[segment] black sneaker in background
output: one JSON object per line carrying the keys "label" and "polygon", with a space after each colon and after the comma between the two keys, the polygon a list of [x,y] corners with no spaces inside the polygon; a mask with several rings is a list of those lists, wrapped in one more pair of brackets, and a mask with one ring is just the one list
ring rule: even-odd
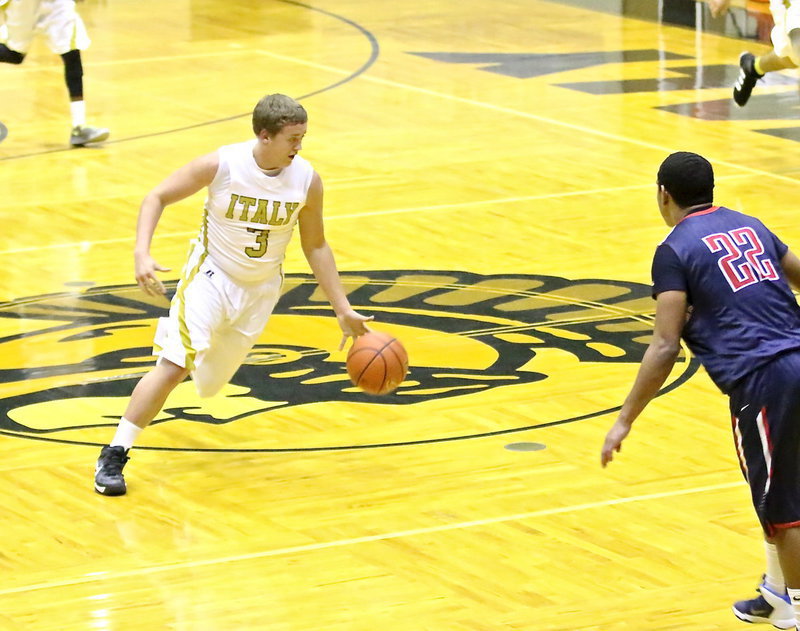
{"label": "black sneaker in background", "polygon": [[755,69],[755,56],[747,51],[741,54],[739,62],[740,72],[733,90],[733,98],[735,102],[739,107],[743,107],[748,101],[757,81],[765,75],[757,73]]}

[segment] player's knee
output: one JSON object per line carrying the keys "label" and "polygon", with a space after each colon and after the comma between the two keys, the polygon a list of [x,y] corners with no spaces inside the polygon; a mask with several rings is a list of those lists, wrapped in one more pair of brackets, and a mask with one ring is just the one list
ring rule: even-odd
{"label": "player's knee", "polygon": [[8,63],[18,65],[22,63],[25,57],[25,54],[10,49],[6,46],[4,44],[0,44],[0,62]]}
{"label": "player's knee", "polygon": [[173,389],[175,387],[185,380],[190,372],[185,368],[163,356],[159,358],[156,366],[159,378],[164,382],[170,384]]}

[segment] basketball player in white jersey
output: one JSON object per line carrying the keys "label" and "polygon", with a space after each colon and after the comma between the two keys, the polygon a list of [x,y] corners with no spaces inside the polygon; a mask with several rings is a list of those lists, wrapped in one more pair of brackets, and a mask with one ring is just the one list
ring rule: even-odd
{"label": "basketball player in white jersey", "polygon": [[[758,57],[749,52],[743,52],[739,59],[740,73],[733,90],[733,98],[738,106],[743,107],[747,102],[756,84],[766,73],[800,66],[800,0],[770,0],[770,9],[774,22],[774,26],[771,32],[773,50]],[[724,15],[730,6],[731,0],[707,0],[713,17]]]}
{"label": "basketball player in white jersey", "polygon": [[86,125],[86,112],[83,91],[83,74],[81,51],[88,48],[90,40],[82,20],[76,11],[74,0],[0,0],[0,63],[22,64],[36,33],[43,34],[51,51],[61,57],[64,64],[66,83],[70,97],[70,106],[72,121],[72,130],[69,143],[76,147],[100,142],[108,138],[110,130]]}
{"label": "basketball player in white jersey", "polygon": [[151,240],[164,207],[185,198],[207,186],[208,191],[200,233],[194,241],[167,318],[161,318],[155,336],[156,367],[138,382],[112,441],[102,449],[95,473],[95,491],[105,495],[122,495],[127,491],[122,471],[134,440],[161,410],[169,393],[190,374],[201,397],[213,396],[232,378],[264,328],[279,298],[283,277],[281,265],[296,222],[299,226],[302,249],[316,279],[331,304],[343,334],[341,349],[348,337],[367,333],[366,322],[372,319],[353,311],[340,280],[332,251],[325,240],[322,214],[323,192],[321,178],[299,153],[307,127],[307,113],[301,105],[286,95],[274,94],[263,97],[253,111],[254,140],[221,147],[218,151],[199,157],[168,177],[144,198],[139,214],[135,250],[135,276],[140,287],[150,295],[164,294],[165,289],[155,272],[166,271],[150,255]]}

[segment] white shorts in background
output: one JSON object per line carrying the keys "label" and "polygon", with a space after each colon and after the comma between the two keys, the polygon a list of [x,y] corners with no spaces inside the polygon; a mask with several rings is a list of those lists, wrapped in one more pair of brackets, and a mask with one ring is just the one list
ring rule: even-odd
{"label": "white shorts in background", "polygon": [[82,19],[76,12],[74,0],[9,0],[0,10],[4,28],[0,30],[0,38],[10,49],[24,54],[28,52],[34,36],[39,33],[45,37],[48,45],[53,53],[61,55],[75,49],[85,50],[91,43]]}
{"label": "white shorts in background", "polygon": [[212,262],[201,245],[195,243],[191,252],[171,305],[169,317],[160,318],[154,340],[154,354],[190,371],[198,393],[202,397],[213,396],[229,381],[245,359],[262,332],[280,296],[283,279],[281,273],[259,285],[247,286],[236,283]]}
{"label": "white shorts in background", "polygon": [[782,1],[777,1],[773,0],[770,5],[770,8],[775,24],[771,32],[771,38],[775,52],[779,57],[790,58],[796,65],[800,66],[800,57],[794,52],[789,35],[792,30],[800,29],[800,2],[796,1],[791,2],[790,6],[786,7]]}

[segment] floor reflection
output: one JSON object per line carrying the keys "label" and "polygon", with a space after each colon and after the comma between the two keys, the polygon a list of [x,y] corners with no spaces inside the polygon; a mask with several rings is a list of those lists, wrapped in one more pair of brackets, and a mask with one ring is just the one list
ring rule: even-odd
{"label": "floor reflection", "polygon": [[[732,86],[737,79],[739,67],[731,64],[715,65],[697,65],[671,66],[665,69],[671,76],[664,76],[655,78],[627,79],[612,81],[574,82],[557,84],[560,86],[591,94],[613,94],[678,91],[679,90],[725,88]],[[793,85],[797,82],[789,76],[773,73],[763,78],[763,85]]]}

